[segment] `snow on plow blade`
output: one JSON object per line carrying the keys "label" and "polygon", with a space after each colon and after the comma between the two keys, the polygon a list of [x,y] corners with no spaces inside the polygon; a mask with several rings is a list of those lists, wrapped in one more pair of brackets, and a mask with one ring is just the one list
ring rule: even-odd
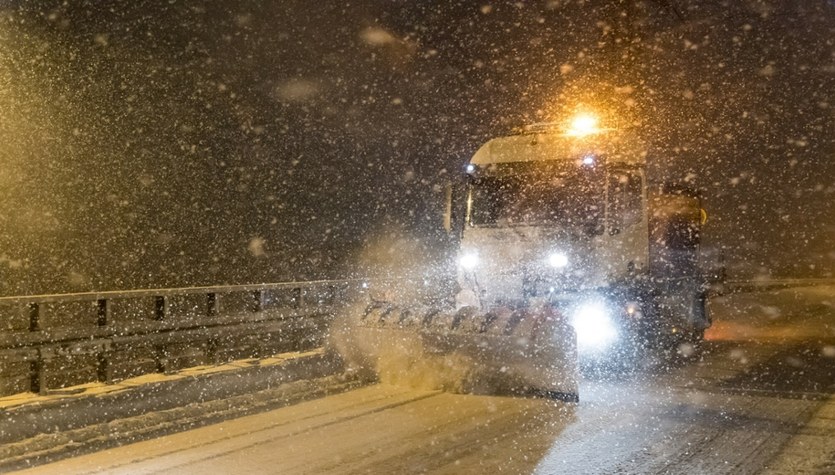
{"label": "snow on plow blade", "polygon": [[549,307],[519,310],[502,309],[480,314],[470,307],[452,312],[423,307],[404,308],[385,302],[374,302],[337,323],[331,342],[350,369],[369,378],[392,384],[465,393],[489,394],[533,395],[568,401],[578,401],[576,337],[573,328]]}

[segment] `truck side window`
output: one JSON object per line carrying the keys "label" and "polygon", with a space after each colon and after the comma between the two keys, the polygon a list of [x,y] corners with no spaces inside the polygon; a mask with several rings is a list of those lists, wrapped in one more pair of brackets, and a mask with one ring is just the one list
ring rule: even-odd
{"label": "truck side window", "polygon": [[621,231],[624,227],[634,225],[641,220],[642,181],[640,175],[629,171],[614,171],[609,175],[608,184],[609,210],[608,214],[607,225],[610,233],[614,234]]}

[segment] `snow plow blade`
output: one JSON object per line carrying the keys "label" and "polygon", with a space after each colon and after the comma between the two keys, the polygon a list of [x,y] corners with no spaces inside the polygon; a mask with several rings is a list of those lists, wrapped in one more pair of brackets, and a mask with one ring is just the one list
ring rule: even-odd
{"label": "snow plow blade", "polygon": [[472,308],[445,311],[424,307],[403,308],[387,302],[373,302],[364,308],[356,308],[354,313],[337,322],[332,335],[331,343],[350,369],[366,378],[391,384],[463,393],[538,396],[573,402],[578,401],[576,338],[572,327],[550,307],[516,310],[504,308],[485,313],[478,313]]}

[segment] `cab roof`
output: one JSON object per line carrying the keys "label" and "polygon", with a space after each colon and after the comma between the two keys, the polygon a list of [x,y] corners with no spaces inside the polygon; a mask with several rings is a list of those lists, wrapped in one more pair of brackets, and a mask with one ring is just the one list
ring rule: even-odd
{"label": "cab roof", "polygon": [[568,161],[581,159],[585,156],[592,155],[602,157],[610,164],[645,165],[647,152],[645,145],[632,133],[608,130],[582,137],[577,137],[564,134],[561,130],[537,130],[496,138],[484,144],[471,158],[470,163],[478,166],[499,163],[538,161]]}

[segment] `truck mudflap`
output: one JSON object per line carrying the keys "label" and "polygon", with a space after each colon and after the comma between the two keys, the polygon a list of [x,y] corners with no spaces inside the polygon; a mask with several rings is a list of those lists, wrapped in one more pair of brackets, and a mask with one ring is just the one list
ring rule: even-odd
{"label": "truck mudflap", "polygon": [[501,308],[482,314],[469,306],[456,311],[425,307],[402,307],[386,302],[373,302],[363,308],[358,308],[334,322],[331,345],[340,355],[350,370],[366,378],[397,385],[464,393],[546,397],[571,402],[578,401],[576,336],[573,329],[561,315],[547,304],[536,308],[517,309]]}

